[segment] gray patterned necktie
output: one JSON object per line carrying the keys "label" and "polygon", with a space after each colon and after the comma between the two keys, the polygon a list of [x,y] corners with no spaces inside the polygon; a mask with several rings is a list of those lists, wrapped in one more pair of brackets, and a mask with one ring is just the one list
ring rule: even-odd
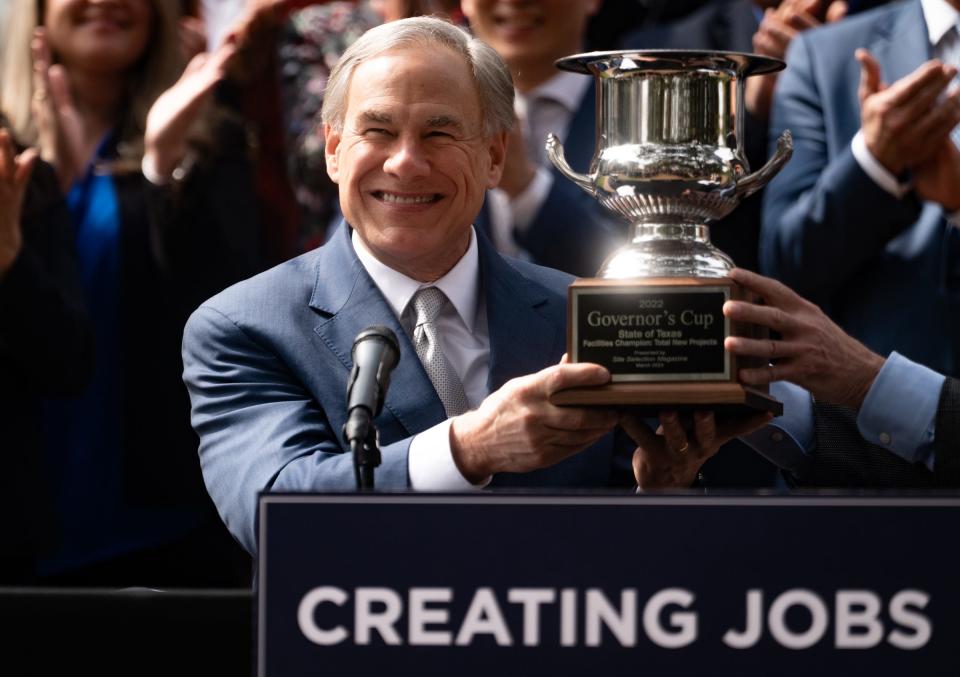
{"label": "gray patterned necktie", "polygon": [[434,322],[448,300],[445,294],[437,287],[428,287],[418,290],[412,300],[416,321],[413,337],[416,351],[443,405],[448,417],[456,416],[469,409],[462,382],[442,351]]}

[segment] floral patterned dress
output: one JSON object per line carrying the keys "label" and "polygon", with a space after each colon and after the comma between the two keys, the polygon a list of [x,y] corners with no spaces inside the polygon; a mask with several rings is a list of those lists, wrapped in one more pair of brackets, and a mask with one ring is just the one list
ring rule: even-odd
{"label": "floral patterned dress", "polygon": [[327,175],[324,156],[324,142],[320,112],[327,80],[333,67],[346,49],[367,30],[383,20],[364,3],[335,2],[325,5],[314,6],[292,13],[279,39],[280,91],[285,124],[289,177],[303,213],[300,248],[306,251],[322,244],[330,221],[339,214],[336,186]]}

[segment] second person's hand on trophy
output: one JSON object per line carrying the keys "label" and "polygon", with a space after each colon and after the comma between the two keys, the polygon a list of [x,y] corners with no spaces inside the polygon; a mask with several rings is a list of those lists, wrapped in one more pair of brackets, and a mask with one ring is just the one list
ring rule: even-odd
{"label": "second person's hand on trophy", "polygon": [[739,369],[738,377],[746,385],[764,385],[776,381],[790,381],[808,390],[817,400],[858,409],[885,360],[845,332],[816,305],[806,300],[778,281],[741,269],[734,269],[728,275],[743,287],[763,298],[763,304],[728,300],[723,307],[724,315],[734,321],[758,325],[779,333],[780,339],[753,339],[737,336],[726,337],[724,347],[734,355],[760,357],[772,363],[765,367]]}

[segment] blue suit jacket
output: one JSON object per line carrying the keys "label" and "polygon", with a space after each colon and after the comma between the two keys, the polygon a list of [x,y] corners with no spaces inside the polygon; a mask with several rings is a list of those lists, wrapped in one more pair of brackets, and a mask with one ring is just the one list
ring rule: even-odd
{"label": "blue suit jacket", "polygon": [[780,279],[821,306],[850,333],[882,355],[894,350],[949,375],[957,375],[960,355],[960,301],[957,270],[960,259],[960,233],[945,221],[941,207],[909,197],[898,201],[875,184],[858,165],[850,149],[850,141],[860,127],[858,95],[859,67],[853,56],[856,48],[867,47],[881,63],[883,79],[889,83],[904,77],[932,56],[919,0],[879,8],[824,28],[803,33],[792,43],[787,59],[790,65],[779,81],[771,122],[771,140],[788,128],[794,133],[794,157],[767,189],[761,243],[761,265],[765,272]]}
{"label": "blue suit jacket", "polygon": [[[553,183],[548,195],[529,227],[522,233],[516,233],[517,243],[529,253],[533,262],[580,276],[594,276],[607,256],[627,241],[628,227],[626,221],[605,209],[594,199],[552,166]],[[566,160],[575,171],[588,173],[596,146],[596,114],[595,87],[590,85],[571,121],[564,146]],[[484,208],[476,222],[479,229],[490,230],[489,211]]]}
{"label": "blue suit jacket", "polygon": [[[377,471],[378,488],[408,488],[407,455],[412,436],[446,419],[444,409],[409,339],[382,295],[357,258],[350,240],[350,229],[342,226],[326,245],[232,287],[205,302],[188,321],[183,341],[184,379],[192,399],[192,422],[201,439],[200,456],[206,485],[229,529],[248,550],[255,551],[255,503],[259,491],[348,491],[354,489],[353,461],[341,438],[353,341],[358,333],[371,324],[389,325],[399,337],[401,353],[381,415],[376,419],[384,461]],[[535,372],[559,360],[565,349],[566,288],[572,278],[562,273],[499,256],[484,236],[478,237],[481,283],[486,299],[491,350],[488,384],[491,393],[513,377]],[[492,486],[562,486],[597,487],[632,484],[631,457],[633,444],[608,435],[603,441],[553,467],[521,475],[497,475]]]}

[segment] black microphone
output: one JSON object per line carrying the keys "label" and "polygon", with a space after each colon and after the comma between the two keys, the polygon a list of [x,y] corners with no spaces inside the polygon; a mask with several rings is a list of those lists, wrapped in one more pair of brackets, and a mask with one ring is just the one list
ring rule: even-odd
{"label": "black microphone", "polygon": [[381,412],[386,395],[391,374],[398,362],[400,355],[398,341],[395,334],[390,328],[378,324],[366,328],[356,336],[352,349],[353,368],[350,375],[347,390],[347,421],[343,429],[344,440],[349,444],[366,441],[370,432],[371,421]]}

